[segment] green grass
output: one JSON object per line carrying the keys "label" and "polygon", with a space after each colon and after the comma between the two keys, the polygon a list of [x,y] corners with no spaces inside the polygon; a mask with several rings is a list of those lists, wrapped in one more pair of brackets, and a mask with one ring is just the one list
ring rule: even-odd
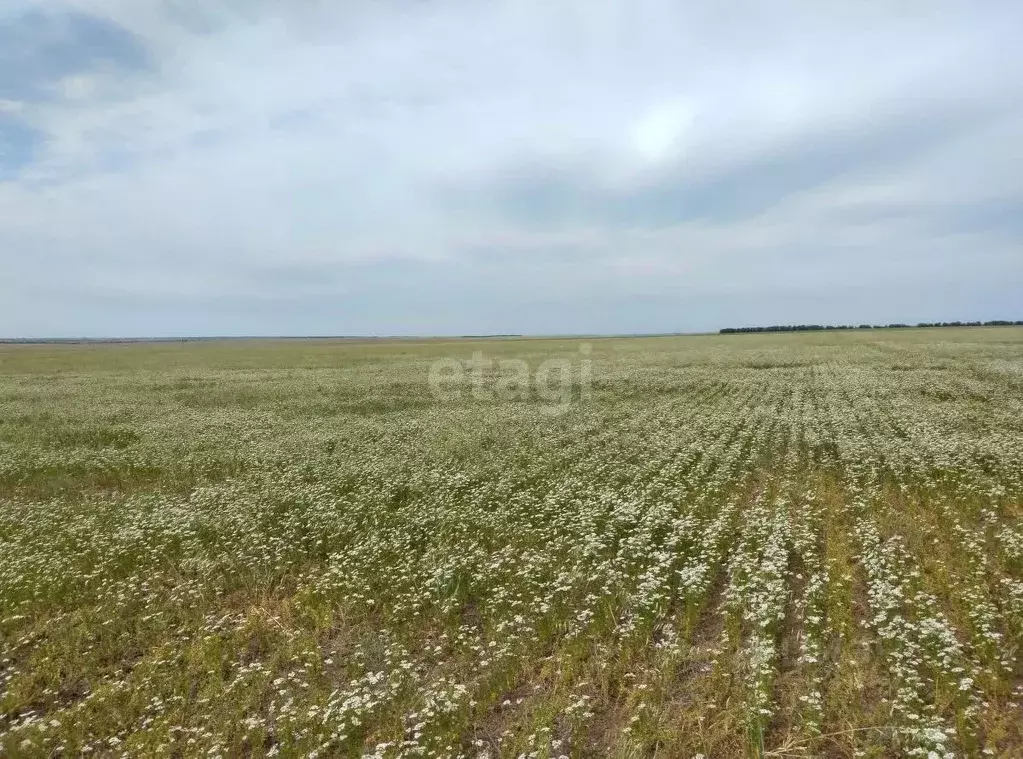
{"label": "green grass", "polygon": [[[327,340],[0,346],[0,755],[7,756],[538,756],[792,756],[1015,755],[1023,753],[1023,526],[1023,331],[1020,327],[645,338],[374,341]],[[476,350],[495,360],[520,359],[535,373],[545,360],[567,358],[572,368],[567,404],[531,392],[515,400],[438,399],[428,382],[433,361],[470,359]],[[488,389],[502,376],[497,366],[485,374]]]}

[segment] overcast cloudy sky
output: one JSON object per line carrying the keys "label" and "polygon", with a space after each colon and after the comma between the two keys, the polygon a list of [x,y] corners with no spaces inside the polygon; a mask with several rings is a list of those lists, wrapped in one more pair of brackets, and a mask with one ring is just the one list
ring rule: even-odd
{"label": "overcast cloudy sky", "polygon": [[765,323],[1023,318],[1023,4],[1013,1],[708,2],[568,0],[365,0],[3,0],[0,11],[0,336],[243,334],[438,334],[686,331]]}

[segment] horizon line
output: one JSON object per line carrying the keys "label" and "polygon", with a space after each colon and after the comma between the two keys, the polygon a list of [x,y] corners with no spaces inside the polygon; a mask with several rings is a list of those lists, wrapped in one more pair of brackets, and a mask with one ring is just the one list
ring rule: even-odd
{"label": "horizon line", "polygon": [[0,337],[0,345],[17,344],[148,343],[248,340],[347,340],[351,341],[450,340],[517,339],[606,339],[636,337],[659,337],[749,334],[802,331],[851,331],[875,329],[906,329],[963,328],[1023,326],[1023,320],[996,319],[983,321],[928,322],[877,324],[849,324],[829,325],[805,323],[734,327],[696,331],[634,332],[608,333],[501,333],[479,334],[401,334],[379,335],[303,334],[279,335],[265,334],[142,336],[126,336]]}

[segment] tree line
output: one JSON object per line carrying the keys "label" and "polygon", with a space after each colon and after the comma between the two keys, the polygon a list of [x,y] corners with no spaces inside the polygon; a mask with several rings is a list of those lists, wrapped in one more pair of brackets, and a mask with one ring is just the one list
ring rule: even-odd
{"label": "tree line", "polygon": [[1023,320],[991,320],[983,321],[920,322],[914,325],[902,323],[896,323],[876,325],[872,324],[848,325],[821,325],[817,324],[781,325],[729,328],[719,330],[720,334],[817,331],[844,330],[887,329],[901,329],[913,327],[924,328],[957,327],[1004,326],[1023,326]]}

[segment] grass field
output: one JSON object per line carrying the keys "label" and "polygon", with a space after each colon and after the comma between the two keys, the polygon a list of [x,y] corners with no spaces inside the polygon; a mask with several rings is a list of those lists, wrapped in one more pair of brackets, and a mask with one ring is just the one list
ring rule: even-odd
{"label": "grass field", "polygon": [[[1023,756],[1023,328],[987,328],[629,339],[378,342],[290,341],[0,347],[0,756],[25,756],[661,756]],[[523,363],[495,365],[453,399],[454,364],[475,354]],[[503,366],[524,369],[533,383],[553,357],[566,362],[544,390],[503,385]],[[430,385],[443,358],[447,400]]]}

